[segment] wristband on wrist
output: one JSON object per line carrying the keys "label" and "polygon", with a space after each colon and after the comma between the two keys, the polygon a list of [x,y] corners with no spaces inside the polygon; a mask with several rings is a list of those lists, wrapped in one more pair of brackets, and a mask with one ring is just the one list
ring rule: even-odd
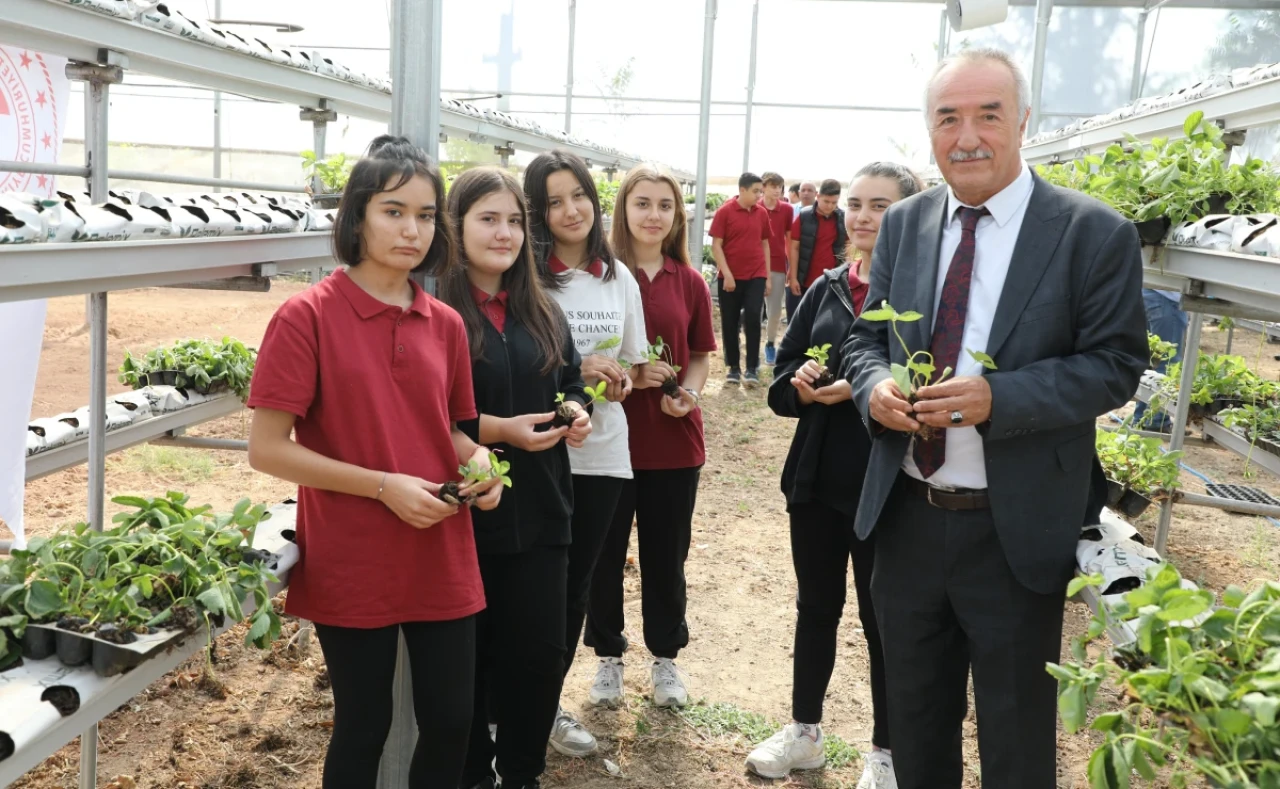
{"label": "wristband on wrist", "polygon": [[383,495],[386,480],[388,475],[388,473],[384,471],[381,481],[380,481],[377,493],[374,498],[376,500],[380,500],[382,493]]}

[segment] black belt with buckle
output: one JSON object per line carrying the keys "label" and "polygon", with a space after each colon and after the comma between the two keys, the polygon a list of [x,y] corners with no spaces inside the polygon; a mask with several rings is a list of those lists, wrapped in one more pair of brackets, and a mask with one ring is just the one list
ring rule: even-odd
{"label": "black belt with buckle", "polygon": [[964,511],[985,510],[990,508],[988,491],[967,489],[949,490],[935,487],[903,473],[901,479],[906,492],[916,498],[923,498],[932,506],[951,511]]}

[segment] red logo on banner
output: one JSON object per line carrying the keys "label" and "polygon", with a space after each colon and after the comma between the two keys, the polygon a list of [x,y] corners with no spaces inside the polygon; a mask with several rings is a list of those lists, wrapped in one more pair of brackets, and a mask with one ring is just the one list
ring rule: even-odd
{"label": "red logo on banner", "polygon": [[[54,162],[61,139],[53,77],[45,59],[40,53],[0,48],[0,160]],[[0,193],[32,191],[31,187],[34,181],[44,193],[50,180],[48,176],[23,173],[0,172]]]}

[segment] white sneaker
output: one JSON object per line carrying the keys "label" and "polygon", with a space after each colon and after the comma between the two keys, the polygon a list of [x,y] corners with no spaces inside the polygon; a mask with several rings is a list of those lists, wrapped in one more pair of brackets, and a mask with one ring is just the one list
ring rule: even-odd
{"label": "white sneaker", "polygon": [[614,707],[619,705],[623,698],[623,663],[620,658],[610,657],[600,658],[596,675],[589,693],[588,700],[591,705],[598,706]]}
{"label": "white sneaker", "polygon": [[672,659],[657,658],[651,666],[651,678],[653,685],[653,705],[659,707],[676,707],[685,706],[688,702],[688,696],[684,681],[683,674]]}
{"label": "white sneaker", "polygon": [[[781,730],[755,748],[746,760],[746,768],[765,778],[778,779],[786,778],[791,770],[822,768],[825,764],[824,745],[821,727],[817,728],[817,741],[804,734],[802,724],[792,722],[788,724]],[[860,783],[858,789],[865,789]]]}
{"label": "white sneaker", "polygon": [[872,751],[865,756],[864,763],[864,771],[857,785],[857,789],[897,789],[896,777],[894,772],[891,755],[882,751]]}
{"label": "white sneaker", "polygon": [[584,757],[595,753],[598,747],[596,739],[571,713],[560,707],[553,725],[549,740],[552,747],[561,754],[572,757]]}

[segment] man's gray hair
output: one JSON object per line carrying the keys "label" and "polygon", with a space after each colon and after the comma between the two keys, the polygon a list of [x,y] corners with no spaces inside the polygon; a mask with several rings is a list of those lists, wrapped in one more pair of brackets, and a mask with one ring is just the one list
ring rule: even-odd
{"label": "man's gray hair", "polygon": [[926,126],[931,128],[931,96],[934,85],[939,75],[948,68],[957,64],[990,61],[998,62],[1008,68],[1014,80],[1016,89],[1019,121],[1025,116],[1031,105],[1031,88],[1026,74],[1010,54],[1002,50],[989,47],[973,47],[961,50],[941,60],[937,65],[925,86],[923,106]]}

